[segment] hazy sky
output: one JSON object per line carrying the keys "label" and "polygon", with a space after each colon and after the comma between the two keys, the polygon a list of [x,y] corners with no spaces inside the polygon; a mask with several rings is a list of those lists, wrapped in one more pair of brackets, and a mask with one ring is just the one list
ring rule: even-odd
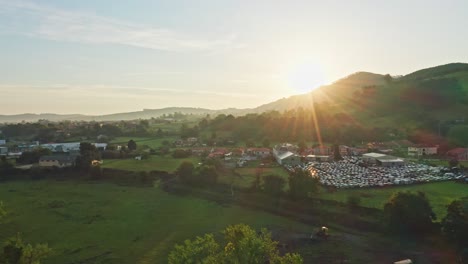
{"label": "hazy sky", "polygon": [[357,71],[369,71],[377,73],[406,74],[419,69],[452,62],[468,62],[468,38],[466,33],[468,26],[468,1],[377,1],[312,1],[253,1],[194,0],[190,1],[166,0],[162,1],[152,0],[118,1],[114,0],[48,0],[28,1],[0,0],[0,114],[55,112],[62,113],[102,114],[174,106],[186,106],[216,109],[255,107],[283,97],[305,92],[321,84],[326,84]]}

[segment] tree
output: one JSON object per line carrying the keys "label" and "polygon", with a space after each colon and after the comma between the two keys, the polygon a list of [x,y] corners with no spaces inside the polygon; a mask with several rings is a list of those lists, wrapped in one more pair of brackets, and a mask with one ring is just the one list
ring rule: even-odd
{"label": "tree", "polygon": [[[19,233],[16,236],[9,239],[5,242],[1,251],[0,252],[0,263],[13,264],[40,264],[43,259],[47,257],[51,254],[52,250],[47,244],[36,244],[34,247],[30,244],[25,244],[21,237]],[[6,210],[5,212],[3,204],[0,200],[0,224],[2,219],[6,214]]]}
{"label": "tree", "polygon": [[420,233],[420,234],[428,232],[433,227],[432,222],[436,217],[427,198],[423,192],[411,193],[413,192],[398,192],[393,194],[384,206],[384,216],[390,230],[411,233]]}
{"label": "tree", "polygon": [[99,153],[94,145],[90,143],[86,142],[82,142],[81,144],[80,142],[80,155],[77,159],[76,161],[77,167],[87,170],[91,167],[91,164],[93,160],[100,160],[101,158]]}
{"label": "tree", "polygon": [[270,147],[270,140],[267,138],[265,138],[262,143],[262,146],[266,148]]}
{"label": "tree", "polygon": [[340,152],[339,145],[337,144],[336,143],[333,147],[334,160],[337,161],[338,161],[343,159]]}
{"label": "tree", "polygon": [[179,179],[182,183],[189,183],[189,184],[193,183],[194,170],[194,166],[192,162],[186,161],[185,161],[181,163],[176,171],[176,173]]}
{"label": "tree", "polygon": [[288,253],[281,257],[277,248],[278,242],[272,240],[271,235],[265,228],[258,232],[244,224],[228,226],[222,233],[224,237],[221,241],[216,241],[213,234],[206,234],[202,237],[198,237],[194,240],[187,240],[181,245],[176,245],[174,249],[170,252],[168,260],[169,264],[188,263],[251,263],[296,264],[303,263],[302,257],[298,254],[294,253]]}
{"label": "tree", "polygon": [[191,151],[189,150],[179,149],[177,149],[173,151],[172,156],[174,158],[186,158],[190,156],[191,155]]}
{"label": "tree", "polygon": [[48,149],[44,148],[38,148],[31,151],[28,151],[22,152],[21,156],[17,159],[17,163],[22,164],[27,164],[38,163],[41,156],[50,155],[53,153]]}
{"label": "tree", "polygon": [[442,221],[442,231],[447,237],[461,248],[468,247],[468,240],[467,242],[468,234],[468,196],[459,200],[455,200],[447,206],[447,213],[446,217]]}
{"label": "tree", "polygon": [[264,182],[263,183],[263,190],[268,194],[277,197],[282,193],[285,186],[286,181],[281,177],[276,175],[268,175],[264,177],[263,178]]}
{"label": "tree", "polygon": [[298,144],[298,146],[299,150],[298,148],[299,153],[302,153],[307,147],[307,143],[306,145],[305,141],[300,141]]}
{"label": "tree", "polygon": [[385,76],[384,74],[384,81],[388,84],[392,82],[393,80],[392,76],[390,74],[386,74]]}
{"label": "tree", "polygon": [[130,151],[133,151],[137,149],[137,143],[132,139],[128,141],[127,146]]}
{"label": "tree", "polygon": [[205,165],[198,167],[196,171],[197,183],[199,185],[203,185],[207,186],[211,185],[216,184],[218,176],[218,174],[215,166],[209,165]]}
{"label": "tree", "polygon": [[313,177],[308,170],[296,169],[292,172],[291,172],[288,179],[289,183],[289,195],[294,199],[308,198],[310,194],[318,193],[319,182],[318,179]]}
{"label": "tree", "polygon": [[33,245],[24,243],[20,235],[18,233],[17,236],[9,239],[6,241],[3,247],[3,251],[0,255],[0,263],[23,264],[40,264],[42,260],[49,256],[52,252],[52,248],[49,248],[47,244],[36,244],[34,247]]}

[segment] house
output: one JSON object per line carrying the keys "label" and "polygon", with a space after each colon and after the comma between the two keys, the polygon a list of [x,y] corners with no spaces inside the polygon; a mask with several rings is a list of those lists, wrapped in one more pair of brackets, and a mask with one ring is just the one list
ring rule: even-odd
{"label": "house", "polygon": [[330,162],[332,160],[331,157],[332,156],[324,155],[308,155],[304,157],[306,161],[311,162],[315,162],[313,161],[320,162]]}
{"label": "house", "polygon": [[419,145],[421,146],[416,146],[408,147],[408,156],[415,156],[417,157],[429,155],[433,155],[437,154],[438,147],[436,146],[429,146]]}
{"label": "house", "polygon": [[322,145],[313,148],[313,155],[331,155],[332,153],[332,147],[328,146],[324,146]]}
{"label": "house", "polygon": [[190,137],[186,139],[187,143],[192,144],[196,143],[198,140],[196,137]]}
{"label": "house", "polygon": [[447,152],[446,155],[449,159],[455,159],[461,161],[468,161],[468,148],[456,148]]}
{"label": "house", "polygon": [[6,147],[0,147],[0,155],[7,155],[8,153],[8,148]]}
{"label": "house", "polygon": [[193,148],[191,149],[192,155],[202,156],[200,155],[203,155],[205,153],[210,153],[210,149],[206,148]]}
{"label": "house", "polygon": [[5,145],[6,144],[6,140],[4,139],[0,139],[0,145]]}
{"label": "house", "polygon": [[75,155],[47,155],[49,156],[44,156],[40,157],[39,162],[39,166],[42,167],[57,167],[61,168],[66,167],[70,167],[75,165],[76,157]]}
{"label": "house", "polygon": [[[78,152],[80,149],[80,142],[71,142],[69,143],[55,143],[45,144],[39,145],[43,148],[45,148],[49,149],[54,152]],[[90,143],[96,147],[96,149],[101,150],[101,151],[106,150],[108,144],[106,143]]]}
{"label": "house", "polygon": [[394,262],[394,264],[411,264],[413,263],[411,259],[404,259],[406,260],[402,260]]}
{"label": "house", "polygon": [[258,157],[263,158],[271,156],[271,150],[268,148],[248,148],[246,152],[248,154],[252,156],[254,156]]}
{"label": "house", "polygon": [[273,147],[273,152],[275,152],[280,153],[289,151],[295,153],[297,152],[299,146],[288,143],[283,143],[281,144],[275,145],[274,149]]}

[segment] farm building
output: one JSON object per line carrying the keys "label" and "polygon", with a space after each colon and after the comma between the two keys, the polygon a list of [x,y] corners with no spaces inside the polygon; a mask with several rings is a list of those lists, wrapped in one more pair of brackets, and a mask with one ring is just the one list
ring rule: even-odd
{"label": "farm building", "polygon": [[47,156],[42,156],[39,160],[39,166],[42,167],[58,167],[60,168],[67,167],[75,166],[76,156],[72,155],[49,155]]}
{"label": "farm building", "polygon": [[461,161],[467,161],[468,159],[468,148],[456,148],[447,152],[447,157],[451,159],[455,159]]}
{"label": "farm building", "polygon": [[307,155],[306,157],[305,155],[305,160],[309,162],[317,161],[318,162],[329,162],[331,161],[331,157],[327,155]]}
{"label": "farm building", "polygon": [[420,156],[433,155],[437,154],[438,147],[436,146],[415,146],[413,147],[408,147],[408,155],[411,156],[415,156],[419,157]]}
{"label": "farm building", "polygon": [[246,151],[247,154],[258,157],[263,158],[271,156],[271,150],[268,148],[248,148]]}
{"label": "farm building", "polygon": [[279,165],[287,165],[294,166],[299,165],[302,163],[301,158],[299,155],[293,153],[288,151],[289,152],[284,152],[281,154],[275,157]]}
{"label": "farm building", "polygon": [[405,163],[404,159],[384,154],[378,153],[367,153],[362,155],[362,160],[367,163],[369,164],[373,164],[385,167],[401,166]]}

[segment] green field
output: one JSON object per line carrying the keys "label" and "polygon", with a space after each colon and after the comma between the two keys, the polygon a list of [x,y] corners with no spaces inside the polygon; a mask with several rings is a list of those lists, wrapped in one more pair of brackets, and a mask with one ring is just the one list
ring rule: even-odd
{"label": "green field", "polygon": [[168,253],[175,243],[179,243],[185,239],[209,232],[218,232],[230,224],[245,223],[257,228],[263,227],[287,229],[293,232],[311,232],[312,228],[290,220],[265,213],[246,209],[236,206],[225,207],[208,201],[190,197],[181,197],[168,194],[157,188],[122,187],[110,184],[93,184],[47,181],[0,183],[0,195],[9,213],[4,223],[0,224],[0,240],[20,232],[28,242],[47,242],[54,250],[55,254],[44,263],[165,263]]}
{"label": "green field", "polygon": [[333,193],[322,192],[321,198],[346,202],[347,197],[350,195],[357,195],[361,197],[361,205],[365,207],[369,207],[383,209],[383,205],[394,192],[401,191],[424,191],[429,199],[435,213],[439,222],[446,214],[446,206],[454,200],[463,197],[468,196],[468,185],[452,182],[439,182],[437,183],[431,183],[415,185],[380,188],[353,189],[345,190],[339,190]]}
{"label": "green field", "polygon": [[126,146],[128,142],[129,141],[133,139],[137,144],[137,147],[141,146],[146,145],[153,149],[162,146],[162,142],[166,140],[170,142],[171,144],[175,139],[176,141],[177,137],[164,137],[160,138],[144,137],[117,137],[110,142],[112,144],[118,144]]}
{"label": "green field", "polygon": [[286,184],[285,188],[287,189],[288,173],[284,168],[280,167],[271,167],[259,168],[247,167],[245,168],[236,168],[235,171],[240,176],[235,176],[231,175],[227,176],[223,175],[220,175],[219,180],[220,182],[229,184],[234,183],[235,186],[242,188],[246,188],[251,187],[253,182],[254,182],[256,177],[257,171],[259,171],[261,176],[271,175],[273,174],[281,177],[286,180]]}
{"label": "green field", "polygon": [[174,172],[183,161],[189,161],[196,165],[201,161],[198,157],[192,157],[180,159],[176,159],[171,156],[164,156],[150,155],[148,159],[139,160],[131,159],[113,159],[105,160],[101,166],[104,168],[109,168],[125,170],[132,171],[144,171],[159,170],[171,172]]}

